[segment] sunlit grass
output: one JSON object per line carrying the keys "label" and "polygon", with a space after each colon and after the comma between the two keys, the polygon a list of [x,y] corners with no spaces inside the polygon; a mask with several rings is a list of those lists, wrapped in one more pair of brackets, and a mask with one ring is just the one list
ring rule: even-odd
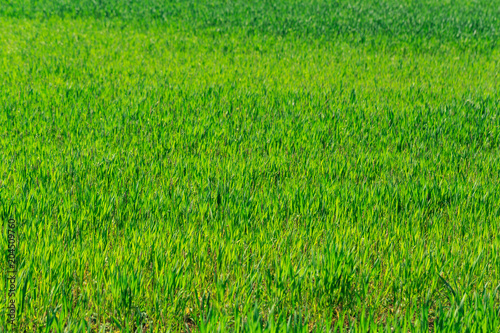
{"label": "sunlit grass", "polygon": [[[224,11],[203,3],[198,10],[227,19],[213,22],[207,18],[172,14],[172,21],[129,13],[107,18],[98,10],[75,14],[61,4],[38,2],[63,13],[48,12],[16,2],[9,13],[3,6],[0,19],[0,214],[3,224],[1,246],[7,250],[7,218],[15,218],[19,228],[17,305],[19,327],[35,327],[40,331],[154,331],[320,331],[353,329],[357,331],[499,331],[500,185],[499,49],[494,47],[498,29],[493,5],[478,6],[474,15],[484,14],[483,30],[468,38],[404,28],[392,33],[361,24],[367,32],[329,36],[330,25],[318,18],[314,22],[327,31],[280,31],[280,23],[255,6],[256,23],[245,26],[243,13],[229,22]],[[454,7],[440,19],[426,14],[428,7],[414,5],[415,13],[444,24],[462,7]],[[2,294],[2,321],[6,316],[6,295]],[[187,3],[181,3],[182,13],[193,13]],[[281,1],[294,10],[299,4]]]}

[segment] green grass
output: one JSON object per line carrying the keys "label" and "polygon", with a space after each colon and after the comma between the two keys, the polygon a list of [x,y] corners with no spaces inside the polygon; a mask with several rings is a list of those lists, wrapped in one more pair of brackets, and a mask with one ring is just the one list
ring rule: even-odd
{"label": "green grass", "polygon": [[63,17],[82,17],[117,18],[142,25],[157,24],[183,24],[195,29],[213,28],[229,32],[235,28],[244,29],[250,33],[259,32],[283,35],[295,34],[329,38],[348,35],[354,35],[362,39],[374,35],[386,35],[393,39],[408,39],[413,42],[420,39],[436,38],[451,41],[467,41],[479,38],[488,39],[491,47],[496,46],[500,35],[500,4],[498,0],[488,1],[454,0],[450,1],[422,0],[405,0],[401,1],[389,0],[307,0],[303,1],[291,0],[216,0],[210,1],[180,0],[56,0],[13,0],[0,3],[0,13],[9,17],[45,18],[54,16]]}
{"label": "green grass", "polygon": [[[2,272],[7,268],[7,220],[14,217],[18,226],[17,318],[19,331],[27,327],[38,332],[135,332],[198,331],[292,332],[327,331],[498,332],[500,328],[500,129],[500,1],[306,1],[194,2],[126,1],[4,1],[0,5],[0,199]],[[1,292],[0,330],[7,332],[7,293]],[[5,279],[0,279],[0,291],[8,290]]]}

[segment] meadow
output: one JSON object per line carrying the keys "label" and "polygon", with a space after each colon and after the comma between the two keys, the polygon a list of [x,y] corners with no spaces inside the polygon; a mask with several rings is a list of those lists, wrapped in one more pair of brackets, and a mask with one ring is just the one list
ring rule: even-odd
{"label": "meadow", "polygon": [[8,268],[8,219],[16,220],[16,325],[8,323],[8,280],[0,278],[0,332],[499,332],[500,320],[500,1],[374,0],[185,1],[133,0],[13,0],[0,2],[0,167],[1,271]]}

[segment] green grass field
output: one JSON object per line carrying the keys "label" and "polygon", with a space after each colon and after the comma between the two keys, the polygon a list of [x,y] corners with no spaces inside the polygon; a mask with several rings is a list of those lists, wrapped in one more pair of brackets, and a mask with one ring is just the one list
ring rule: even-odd
{"label": "green grass field", "polygon": [[[5,0],[0,2],[0,167],[1,269],[0,332],[422,332],[500,332],[500,1],[377,0],[180,1],[140,0]],[[16,220],[15,326],[8,321],[8,219]]]}

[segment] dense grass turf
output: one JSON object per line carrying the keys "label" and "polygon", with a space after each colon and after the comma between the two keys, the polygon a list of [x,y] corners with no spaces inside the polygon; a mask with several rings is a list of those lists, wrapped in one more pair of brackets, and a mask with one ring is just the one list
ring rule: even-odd
{"label": "dense grass turf", "polygon": [[[34,327],[40,332],[115,331],[228,331],[323,331],[337,329],[456,332],[499,331],[500,227],[500,96],[499,1],[361,1],[199,2],[163,3],[159,1],[44,1],[7,1],[0,5],[0,211],[2,222],[1,248],[7,253],[7,219],[15,218],[18,228],[17,328]],[[1,329],[7,332],[7,293],[1,293]],[[0,261],[4,272],[7,265],[7,254]],[[4,278],[0,290],[9,289]]]}
{"label": "dense grass turf", "polygon": [[319,36],[330,38],[340,35],[355,35],[362,39],[375,34],[387,35],[394,39],[417,39],[434,37],[449,40],[470,40],[479,37],[488,39],[492,46],[497,45],[500,34],[500,4],[499,0],[487,1],[456,0],[450,1],[424,0],[405,0],[401,1],[389,0],[307,0],[303,1],[291,0],[216,0],[212,1],[186,0],[181,1],[147,0],[13,0],[0,4],[0,13],[5,16],[16,17],[42,18],[54,16],[65,17],[82,17],[115,18],[147,24],[166,24],[181,23],[197,29],[215,28],[219,30],[229,31],[235,28],[242,28],[250,32],[262,32],[282,35],[293,34]]}

